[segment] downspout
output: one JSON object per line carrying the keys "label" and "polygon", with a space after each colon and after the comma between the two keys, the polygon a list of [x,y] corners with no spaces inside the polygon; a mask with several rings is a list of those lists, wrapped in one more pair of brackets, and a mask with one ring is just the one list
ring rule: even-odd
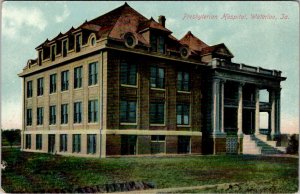
{"label": "downspout", "polygon": [[25,138],[24,140],[25,136],[25,77],[23,77],[23,86],[22,91],[23,95],[22,97],[23,99],[22,103],[23,101],[22,108],[22,124],[21,137],[22,141],[21,139],[21,151],[23,150],[25,146],[23,145],[25,145],[24,142]]}
{"label": "downspout", "polygon": [[101,92],[100,107],[101,112],[100,117],[100,123],[101,121],[100,128],[100,159],[102,156],[102,137],[103,133],[102,135],[103,125],[103,53],[101,50],[101,80],[100,78],[101,85],[100,83],[101,87]]}

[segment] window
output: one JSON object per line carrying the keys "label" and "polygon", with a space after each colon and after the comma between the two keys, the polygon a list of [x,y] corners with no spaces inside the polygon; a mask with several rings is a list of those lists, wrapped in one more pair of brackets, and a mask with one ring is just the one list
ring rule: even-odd
{"label": "window", "polygon": [[190,120],[189,116],[190,114],[190,110],[189,110],[190,105],[188,104],[177,104],[176,113],[177,111],[177,124],[180,125],[188,125],[190,124],[189,120]]}
{"label": "window", "polygon": [[96,37],[92,37],[90,42],[91,44],[91,46],[95,46],[96,44]]}
{"label": "window", "polygon": [[38,107],[37,110],[37,125],[42,125],[43,123],[43,107]]}
{"label": "window", "polygon": [[165,40],[164,36],[158,36],[152,33],[150,36],[150,38],[151,50],[155,52],[165,53]]}
{"label": "window", "polygon": [[136,101],[129,101],[121,100],[120,111],[120,122],[127,123],[136,123]]}
{"label": "window", "polygon": [[27,126],[31,126],[32,124],[32,109],[27,109],[27,113],[26,116],[27,114],[26,121]]}
{"label": "window", "polygon": [[60,152],[67,152],[67,134],[61,134],[60,137]]}
{"label": "window", "polygon": [[151,136],[151,152],[152,154],[156,154],[165,153],[165,136],[163,135],[155,135]]}
{"label": "window", "polygon": [[26,143],[25,141],[26,145],[25,143],[25,149],[31,149],[31,134],[26,134]]}
{"label": "window", "polygon": [[80,67],[78,67],[74,69],[74,88],[81,88],[82,86],[82,66]]}
{"label": "window", "polygon": [[56,91],[56,74],[52,74],[51,76],[50,74],[50,94],[53,93],[57,92]]}
{"label": "window", "polygon": [[81,123],[82,119],[82,102],[75,102],[74,105],[74,123]]}
{"label": "window", "polygon": [[152,143],[154,140],[154,142],[165,141],[165,136],[163,135],[152,135],[151,138]]}
{"label": "window", "polygon": [[98,122],[98,100],[90,100],[88,104],[88,122],[90,123],[94,122]]}
{"label": "window", "polygon": [[56,52],[56,45],[52,45],[51,48],[51,61],[54,61],[55,60]]}
{"label": "window", "polygon": [[137,68],[135,64],[129,64],[124,62],[122,63],[121,64],[121,84],[132,85],[136,85],[137,83]]}
{"label": "window", "polygon": [[92,85],[93,85],[97,84],[98,68],[98,63],[96,62],[92,63],[90,63],[89,66],[89,86]]}
{"label": "window", "polygon": [[42,134],[36,134],[36,150],[41,150],[42,148]]}
{"label": "window", "polygon": [[87,153],[90,154],[95,154],[96,152],[96,135],[94,134],[88,134],[87,137]]}
{"label": "window", "polygon": [[157,36],[153,34],[151,34],[150,38],[151,46],[151,50],[156,52],[157,50]]}
{"label": "window", "polygon": [[41,66],[42,64],[42,50],[38,51],[38,65]]}
{"label": "window", "polygon": [[43,95],[43,78],[39,78],[38,80],[37,78],[37,96],[39,96]]}
{"label": "window", "polygon": [[121,135],[121,155],[133,155],[137,154],[137,135]]}
{"label": "window", "polygon": [[79,153],[81,150],[81,135],[79,134],[73,134],[73,152]]}
{"label": "window", "polygon": [[49,119],[50,125],[52,125],[56,124],[56,106],[50,106],[49,111],[50,112],[49,115]]}
{"label": "window", "polygon": [[32,81],[28,81],[27,84],[27,96],[28,98],[32,97],[33,92]]}
{"label": "window", "polygon": [[55,148],[55,134],[49,134],[48,137],[48,152],[50,153],[54,153],[56,149]]}
{"label": "window", "polygon": [[82,38],[81,34],[77,34],[76,37],[76,41],[75,39],[76,43],[76,48],[75,46],[76,52],[80,52],[82,43]]}
{"label": "window", "polygon": [[165,40],[163,36],[159,36],[158,43],[158,52],[163,53],[165,53]]}
{"label": "window", "polygon": [[160,68],[156,66],[152,66],[150,69],[151,73],[150,71],[150,76],[151,88],[162,88],[166,87],[164,85],[165,81],[164,68]]}
{"label": "window", "polygon": [[178,153],[190,153],[190,149],[191,151],[190,146],[191,146],[190,143],[190,136],[178,136]]}
{"label": "window", "polygon": [[62,104],[61,107],[61,124],[67,124],[68,122],[68,104]]}
{"label": "window", "polygon": [[158,102],[152,102],[150,105],[150,123],[153,124],[164,124],[164,103]]}
{"label": "window", "polygon": [[178,91],[190,91],[190,78],[189,73],[185,72],[180,72],[182,71],[178,72],[177,79],[177,87]]}
{"label": "window", "polygon": [[69,80],[69,72],[68,70],[66,71],[61,72],[61,91],[65,91],[68,90]]}
{"label": "window", "polygon": [[68,50],[67,45],[67,40],[68,39],[62,41],[62,53],[63,57],[66,57],[67,55]]}

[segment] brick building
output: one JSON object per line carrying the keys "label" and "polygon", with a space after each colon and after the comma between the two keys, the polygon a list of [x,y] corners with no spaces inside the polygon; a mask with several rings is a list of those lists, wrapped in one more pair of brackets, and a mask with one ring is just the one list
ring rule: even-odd
{"label": "brick building", "polygon": [[[196,154],[211,153],[224,153],[231,149],[235,152],[243,152],[243,135],[259,133],[259,112],[269,112],[269,127],[266,132],[272,135],[280,135],[280,82],[284,79],[279,71],[260,68],[231,62],[233,55],[224,44],[209,46],[189,32],[179,40],[173,36],[171,31],[165,27],[166,17],[159,16],[158,21],[146,18],[126,4],[85,23],[76,28],[72,28],[65,33],[61,33],[51,40],[47,40],[36,48],[38,55],[37,59],[30,59],[19,76],[23,78],[23,114],[22,151],[43,152],[90,157],[103,157],[117,155],[169,154],[186,153]],[[270,102],[259,102],[259,90],[269,90]],[[233,138],[235,143],[228,142]]]}

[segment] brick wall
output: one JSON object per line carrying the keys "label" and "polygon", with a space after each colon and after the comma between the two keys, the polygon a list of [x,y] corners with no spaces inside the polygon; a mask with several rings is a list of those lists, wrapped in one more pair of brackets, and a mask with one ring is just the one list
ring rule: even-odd
{"label": "brick wall", "polygon": [[202,153],[202,136],[191,136],[191,153],[195,153],[199,154]]}
{"label": "brick wall", "polygon": [[112,135],[108,134],[107,136],[106,134],[106,155],[121,155],[121,135]]}
{"label": "brick wall", "polygon": [[166,153],[169,154],[174,154],[178,153],[178,136],[166,136]]}
{"label": "brick wall", "polygon": [[139,136],[137,137],[138,139],[138,154],[151,154],[151,136]]}

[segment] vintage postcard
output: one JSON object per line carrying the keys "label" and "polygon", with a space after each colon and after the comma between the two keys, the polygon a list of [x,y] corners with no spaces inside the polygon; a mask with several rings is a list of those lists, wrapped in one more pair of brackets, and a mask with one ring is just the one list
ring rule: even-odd
{"label": "vintage postcard", "polygon": [[23,2],[4,1],[2,5],[1,34],[1,187],[5,193],[201,193],[229,192],[240,193],[298,193],[299,97],[299,3],[294,1],[280,2],[261,1],[251,2],[234,1],[230,2],[210,1],[154,1],[150,2],[134,1],[51,1]]}

